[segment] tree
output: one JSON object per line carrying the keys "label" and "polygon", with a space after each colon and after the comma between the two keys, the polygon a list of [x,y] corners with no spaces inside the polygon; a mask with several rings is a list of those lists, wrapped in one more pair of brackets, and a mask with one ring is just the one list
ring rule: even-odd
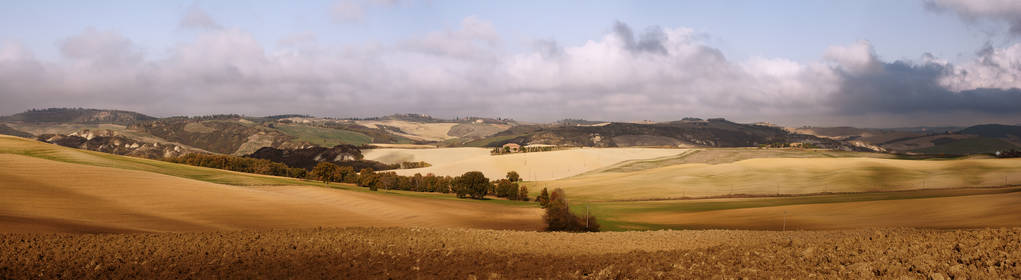
{"label": "tree", "polygon": [[358,185],[364,187],[369,187],[370,190],[375,191],[378,189],[378,174],[375,174],[371,168],[364,168],[359,172],[359,176]]}
{"label": "tree", "polygon": [[470,171],[454,179],[454,187],[459,197],[469,196],[474,199],[482,199],[486,194],[491,184],[488,178],[485,177],[484,174],[478,171]]}
{"label": "tree", "polygon": [[549,206],[550,202],[550,196],[547,190],[547,188],[543,188],[539,196],[537,196],[535,200],[539,204],[541,208],[546,208]]}
{"label": "tree", "polygon": [[508,188],[507,193],[507,198],[510,200],[518,200],[519,198],[519,185],[516,183],[512,183],[510,187]]}
{"label": "tree", "polygon": [[378,179],[377,184],[378,182],[379,187],[383,187],[386,191],[387,190],[397,189],[398,180],[397,176],[395,172],[384,172],[379,174],[378,175]]}
{"label": "tree", "polygon": [[323,182],[327,184],[331,181],[339,181],[338,175],[339,167],[335,164],[329,162],[320,162],[315,166],[311,172],[312,176],[318,180]]}
{"label": "tree", "polygon": [[516,171],[509,171],[506,176],[507,180],[508,180],[511,182],[516,182],[521,181],[521,179],[519,175]]}
{"label": "tree", "polygon": [[336,172],[338,176],[337,181],[340,182],[355,183],[357,179],[357,175],[353,167],[349,166],[340,166]]}
{"label": "tree", "polygon": [[415,173],[411,179],[410,182],[414,191],[423,192],[431,190],[427,187],[427,186],[425,182],[425,177],[420,173]]}
{"label": "tree", "polygon": [[496,189],[495,194],[498,197],[507,197],[509,196],[509,192],[513,184],[512,182],[506,179],[500,179],[502,180],[498,180],[495,189]]}
{"label": "tree", "polygon": [[529,201],[528,195],[528,191],[526,186],[521,186],[519,191],[518,198],[519,199],[523,201]]}
{"label": "tree", "polygon": [[550,202],[544,215],[544,220],[547,224],[546,231],[566,231],[583,232],[588,231],[595,232],[599,231],[599,225],[594,216],[589,216],[585,219],[578,217],[571,212],[563,190],[556,188],[550,196]]}

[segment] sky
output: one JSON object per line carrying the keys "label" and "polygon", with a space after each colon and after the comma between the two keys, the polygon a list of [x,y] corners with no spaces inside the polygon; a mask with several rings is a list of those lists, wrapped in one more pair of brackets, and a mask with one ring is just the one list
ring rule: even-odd
{"label": "sky", "polygon": [[304,114],[328,117],[364,117],[403,113],[423,113],[445,118],[479,116],[545,122],[568,118],[614,121],[675,120],[687,117],[721,117],[740,122],[770,122],[787,125],[891,127],[991,123],[1021,124],[1021,1],[999,0],[720,1],[492,1],[334,0],[293,3],[282,1],[18,1],[1,3],[0,16],[0,114],[7,115],[34,108],[77,107],[130,110],[156,116],[231,114],[253,115]]}

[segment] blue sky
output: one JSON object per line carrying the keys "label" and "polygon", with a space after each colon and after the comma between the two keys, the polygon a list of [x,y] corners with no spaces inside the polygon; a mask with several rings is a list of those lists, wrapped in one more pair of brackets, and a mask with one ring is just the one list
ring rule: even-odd
{"label": "blue sky", "polygon": [[597,38],[610,29],[615,20],[625,22],[639,29],[651,26],[688,27],[707,34],[730,57],[741,59],[750,56],[783,57],[801,61],[817,60],[828,46],[868,39],[885,57],[913,59],[926,52],[945,58],[966,59],[991,38],[979,28],[965,23],[952,13],[930,11],[919,1],[864,0],[860,1],[645,1],[623,2],[599,1],[408,1],[391,5],[369,3],[364,5],[362,19],[343,22],[333,20],[330,10],[336,1],[180,1],[25,1],[8,4],[0,13],[0,40],[21,42],[43,57],[57,57],[57,42],[90,27],[118,32],[146,47],[155,55],[192,35],[178,26],[181,17],[192,7],[200,7],[224,26],[239,28],[251,33],[268,47],[280,39],[298,33],[313,32],[321,42],[337,44],[372,42],[392,42],[415,35],[456,25],[465,17],[474,16],[490,21],[497,31],[507,35],[510,47],[526,47],[534,39],[554,39],[565,44],[574,44]]}
{"label": "blue sky", "polygon": [[928,0],[794,1],[477,1],[329,0],[293,3],[282,1],[25,1],[4,3],[0,13],[0,75],[1,115],[48,106],[98,107],[136,110],[155,115],[225,113],[262,114],[301,113],[341,117],[417,112],[446,117],[477,115],[544,121],[569,117],[611,120],[671,120],[687,116],[725,117],[742,121],[770,121],[791,125],[848,125],[892,126],[986,122],[1017,122],[1021,113],[1000,104],[1020,100],[1021,48],[1016,39],[1021,28],[1021,3],[1006,1]]}

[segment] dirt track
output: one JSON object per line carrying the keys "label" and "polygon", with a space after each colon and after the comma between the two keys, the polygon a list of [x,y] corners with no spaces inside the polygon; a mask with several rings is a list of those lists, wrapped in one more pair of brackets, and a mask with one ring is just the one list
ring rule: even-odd
{"label": "dirt track", "polygon": [[30,279],[49,278],[219,278],[452,279],[561,279],[568,278],[608,279],[803,278],[840,278],[1001,279],[1021,277],[1021,228],[956,231],[938,231],[901,229],[803,232],[721,231],[673,231],[572,234],[458,229],[412,228],[352,228],[344,229],[193,233],[121,234],[0,234],[0,278]]}

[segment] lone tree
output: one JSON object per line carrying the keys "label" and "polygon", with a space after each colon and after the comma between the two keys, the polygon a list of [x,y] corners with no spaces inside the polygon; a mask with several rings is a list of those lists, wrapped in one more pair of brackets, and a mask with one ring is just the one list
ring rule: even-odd
{"label": "lone tree", "polygon": [[342,179],[339,167],[335,164],[328,162],[319,162],[313,169],[310,174],[315,179],[327,184],[332,181],[341,181]]}
{"label": "lone tree", "polygon": [[590,216],[585,219],[579,217],[572,213],[569,208],[564,191],[556,188],[550,196],[550,201],[549,205],[546,209],[544,220],[547,224],[546,231],[561,231],[584,232],[599,232],[599,225],[594,217]]}
{"label": "lone tree", "polygon": [[516,182],[521,181],[520,175],[515,171],[509,171],[506,176],[507,180],[508,180],[511,182]]}
{"label": "lone tree", "polygon": [[549,206],[550,202],[550,196],[547,190],[547,188],[543,188],[539,196],[536,197],[535,201],[539,204],[541,208],[546,208]]}
{"label": "lone tree", "polygon": [[469,196],[474,199],[481,199],[486,195],[491,183],[488,178],[486,178],[482,172],[476,171],[470,171],[454,179],[454,187],[457,192],[459,197]]}

